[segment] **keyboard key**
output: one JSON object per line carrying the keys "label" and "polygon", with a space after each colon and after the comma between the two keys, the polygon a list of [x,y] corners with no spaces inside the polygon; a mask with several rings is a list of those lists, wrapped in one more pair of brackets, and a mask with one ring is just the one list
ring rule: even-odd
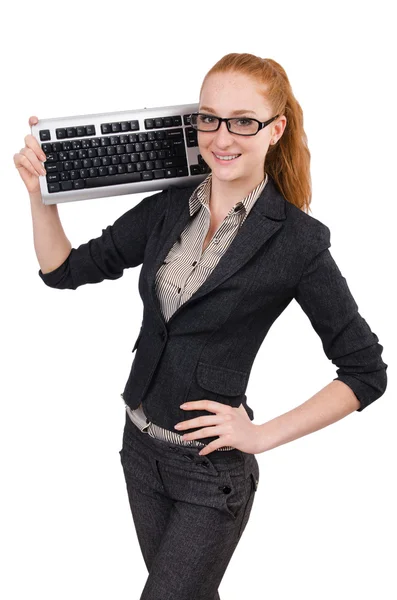
{"label": "keyboard key", "polygon": [[39,132],[40,140],[42,141],[46,141],[51,139],[50,132],[50,130],[46,129],[48,130],[40,130]]}
{"label": "keyboard key", "polygon": [[128,173],[116,175],[111,175],[104,177],[100,177],[88,178],[86,181],[86,188],[103,187],[103,186],[116,185],[127,183],[137,182],[142,180],[140,171],[133,173]]}

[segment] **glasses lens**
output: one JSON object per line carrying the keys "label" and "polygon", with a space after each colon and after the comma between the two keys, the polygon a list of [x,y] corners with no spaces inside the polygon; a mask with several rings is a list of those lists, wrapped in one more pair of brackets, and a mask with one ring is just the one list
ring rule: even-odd
{"label": "glasses lens", "polygon": [[196,129],[200,131],[213,131],[217,129],[218,125],[218,119],[219,118],[199,113],[191,116],[191,125]]}
{"label": "glasses lens", "polygon": [[229,126],[231,131],[238,134],[245,135],[251,135],[257,133],[258,129],[258,123],[252,119],[241,117],[242,118],[237,118],[229,120]]}
{"label": "glasses lens", "polygon": [[[246,118],[235,118],[229,120],[229,125],[231,132],[243,135],[251,135],[257,133],[258,129],[258,123],[252,119]],[[200,131],[214,131],[218,128],[219,118],[205,114],[199,113],[191,116],[191,126]]]}

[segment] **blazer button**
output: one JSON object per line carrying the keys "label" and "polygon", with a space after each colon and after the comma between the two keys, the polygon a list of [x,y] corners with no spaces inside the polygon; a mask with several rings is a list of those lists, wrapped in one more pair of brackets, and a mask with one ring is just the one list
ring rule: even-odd
{"label": "blazer button", "polygon": [[160,331],[160,337],[163,341],[165,338],[165,333],[162,329],[162,331]]}

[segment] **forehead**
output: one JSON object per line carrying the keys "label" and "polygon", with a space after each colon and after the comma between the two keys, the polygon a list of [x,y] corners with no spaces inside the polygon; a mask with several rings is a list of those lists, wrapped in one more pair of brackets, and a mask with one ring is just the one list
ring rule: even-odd
{"label": "forehead", "polygon": [[240,74],[223,73],[209,76],[202,87],[199,106],[199,110],[206,111],[216,114],[229,116],[243,114],[250,114],[253,116],[264,115],[268,111],[268,107],[265,98],[258,85],[253,79]]}

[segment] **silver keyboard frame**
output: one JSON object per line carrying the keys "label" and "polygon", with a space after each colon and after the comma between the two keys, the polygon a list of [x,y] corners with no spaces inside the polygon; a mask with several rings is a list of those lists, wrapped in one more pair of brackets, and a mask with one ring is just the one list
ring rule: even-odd
{"label": "silver keyboard frame", "polygon": [[[99,137],[114,136],[132,133],[147,133],[153,130],[144,128],[144,119],[181,115],[182,119],[182,124],[178,126],[161,128],[158,130],[166,130],[180,128],[184,131],[190,125],[185,125],[183,116],[198,111],[199,103],[187,104],[137,109],[125,111],[69,116],[45,119],[40,119],[38,123],[31,127],[31,133],[37,140],[40,146],[45,143],[50,143],[66,141],[72,141],[76,139],[87,139]],[[48,193],[46,175],[39,177],[40,187],[43,203],[47,205],[106,197],[110,197],[135,193],[164,190],[171,186],[182,187],[193,185],[198,185],[209,175],[207,174],[190,175],[183,177],[174,177],[93,188]],[[57,128],[75,127],[80,126],[95,125],[97,135],[57,140],[56,133]],[[129,120],[139,120],[140,129],[128,132],[122,132],[105,134],[101,133],[100,124],[111,122],[131,121]],[[198,164],[199,146],[187,147],[185,133],[184,138],[189,173],[191,164]],[[40,140],[39,131],[43,129],[50,130],[51,139],[45,142]]]}

